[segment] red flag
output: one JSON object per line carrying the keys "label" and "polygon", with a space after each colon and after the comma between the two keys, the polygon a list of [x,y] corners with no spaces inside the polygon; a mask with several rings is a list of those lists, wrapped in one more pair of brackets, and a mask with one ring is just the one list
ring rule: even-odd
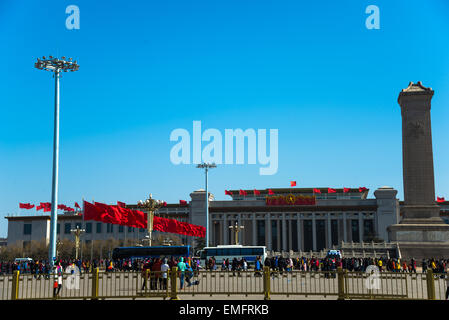
{"label": "red flag", "polygon": [[84,220],[91,220],[98,221],[102,221],[101,218],[102,210],[98,207],[86,201],[84,201]]}
{"label": "red flag", "polygon": [[270,189],[268,189],[268,194],[270,195],[274,195],[274,192]]}
{"label": "red flag", "polygon": [[[131,227],[140,228],[147,228],[147,214],[143,212],[138,210],[134,210],[123,208],[119,208],[119,210],[127,210],[127,212],[126,225]],[[122,217],[123,219],[123,214]]]}
{"label": "red flag", "polygon": [[36,207],[37,212],[38,211],[44,208],[44,207],[40,205]]}
{"label": "red flag", "polygon": [[321,190],[316,188],[314,188],[313,191],[314,193],[318,193],[321,194]]}
{"label": "red flag", "polygon": [[75,208],[80,208],[79,204],[76,202],[75,203]]}
{"label": "red flag", "polygon": [[246,197],[247,193],[247,192],[241,189],[240,190],[239,195],[245,195]]}
{"label": "red flag", "polygon": [[363,187],[359,187],[359,192],[361,193],[367,190],[367,188]]}
{"label": "red flag", "polygon": [[121,222],[121,215],[119,210],[115,207],[106,204],[95,202],[95,206],[99,208],[101,211],[101,221],[107,223],[116,224],[120,224]]}
{"label": "red flag", "polygon": [[19,203],[19,208],[24,209],[30,209],[34,208],[34,205],[32,205],[29,203]]}
{"label": "red flag", "polygon": [[232,196],[232,192],[231,191],[225,190],[225,195],[229,195]]}
{"label": "red flag", "polygon": [[199,237],[205,237],[206,232],[205,227],[195,225],[184,222],[182,222],[172,219],[162,218],[154,215],[153,226],[153,230],[162,232],[166,232]]}
{"label": "red flag", "polygon": [[183,200],[179,200],[180,205],[185,206],[187,206],[187,201]]}
{"label": "red flag", "polygon": [[437,197],[437,202],[440,203],[445,202],[445,198],[443,197],[439,198],[441,197]]}
{"label": "red flag", "polygon": [[50,212],[51,210],[51,203],[47,202],[48,203],[42,203],[41,201],[40,205],[42,206],[44,212]]}
{"label": "red flag", "polygon": [[328,189],[328,193],[336,193],[337,191],[335,189],[329,188]]}
{"label": "red flag", "polygon": [[122,208],[126,208],[126,204],[122,202],[118,201],[117,202],[117,206]]}
{"label": "red flag", "polygon": [[291,186],[292,187],[296,186],[296,181],[292,181],[290,182]]}
{"label": "red flag", "polygon": [[343,188],[344,192],[345,193],[346,193],[350,192],[350,188]]}
{"label": "red flag", "polygon": [[58,205],[57,208],[61,210],[63,210],[67,208],[64,204],[60,204],[62,205]]}
{"label": "red flag", "polygon": [[260,195],[260,191],[259,191],[255,189],[254,190],[254,195]]}
{"label": "red flag", "polygon": [[162,204],[163,207],[166,207],[167,206],[167,202],[164,201]]}

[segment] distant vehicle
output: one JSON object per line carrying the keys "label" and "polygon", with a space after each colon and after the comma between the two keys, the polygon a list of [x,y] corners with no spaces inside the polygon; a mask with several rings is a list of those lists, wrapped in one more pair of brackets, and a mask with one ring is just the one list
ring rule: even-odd
{"label": "distant vehicle", "polygon": [[33,261],[33,259],[31,258],[16,258],[15,261],[15,263],[29,263]]}
{"label": "distant vehicle", "polygon": [[152,258],[175,257],[186,257],[190,256],[191,252],[191,248],[187,245],[188,246],[152,246],[126,247],[122,247],[114,248],[112,254],[112,260],[129,259],[141,259]]}
{"label": "distant vehicle", "polygon": [[239,260],[243,258],[248,262],[248,266],[255,265],[255,261],[259,256],[262,260],[262,264],[263,264],[267,255],[265,246],[253,246],[231,245],[220,245],[216,247],[206,247],[199,251],[200,257],[200,263],[202,267],[205,267],[206,263],[209,259],[209,258],[214,257],[217,268],[224,262],[222,261],[228,259],[231,263],[235,257]]}
{"label": "distant vehicle", "polygon": [[331,258],[337,258],[341,259],[342,257],[340,250],[328,250],[326,257]]}

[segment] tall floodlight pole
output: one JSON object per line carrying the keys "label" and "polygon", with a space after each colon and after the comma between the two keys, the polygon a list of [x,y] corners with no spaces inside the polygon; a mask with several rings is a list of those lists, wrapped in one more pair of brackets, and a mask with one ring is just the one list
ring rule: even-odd
{"label": "tall floodlight pole", "polygon": [[208,163],[197,164],[197,168],[204,168],[205,170],[205,189],[206,197],[205,195],[206,203],[205,202],[206,210],[206,242],[205,246],[208,247],[209,245],[209,206],[208,187],[208,170],[217,167],[214,162],[210,164]]}
{"label": "tall floodlight pole", "polygon": [[53,72],[55,80],[55,103],[54,126],[53,160],[52,190],[51,209],[50,232],[49,255],[49,262],[52,268],[56,257],[56,245],[57,223],[58,186],[58,170],[59,162],[58,164],[59,152],[59,83],[60,73],[69,71],[73,72],[78,70],[79,66],[76,61],[72,62],[72,58],[69,58],[67,62],[64,57],[60,58],[54,58],[50,55],[48,59],[44,56],[42,59],[38,58],[34,66],[38,69]]}

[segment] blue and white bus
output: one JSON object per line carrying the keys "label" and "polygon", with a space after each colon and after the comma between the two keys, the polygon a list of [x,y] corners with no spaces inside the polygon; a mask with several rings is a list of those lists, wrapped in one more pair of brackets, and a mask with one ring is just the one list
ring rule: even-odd
{"label": "blue and white bus", "polygon": [[199,251],[200,261],[201,266],[205,267],[207,262],[209,258],[214,257],[217,268],[219,268],[223,262],[223,260],[229,259],[231,263],[235,257],[239,260],[243,258],[247,261],[248,265],[254,266],[257,258],[260,257],[263,264],[267,255],[265,246],[253,246],[231,245],[220,245],[216,247],[206,247]]}
{"label": "blue and white bus", "polygon": [[190,246],[155,246],[147,247],[149,246],[135,247],[120,247],[113,249],[112,256],[112,260],[131,259],[159,258],[168,257],[188,257],[191,255],[191,251]]}

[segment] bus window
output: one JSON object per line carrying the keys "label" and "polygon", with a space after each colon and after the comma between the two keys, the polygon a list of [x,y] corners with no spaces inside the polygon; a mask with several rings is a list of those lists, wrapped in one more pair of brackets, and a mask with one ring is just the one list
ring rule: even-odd
{"label": "bus window", "polygon": [[238,248],[230,248],[229,251],[230,252],[226,255],[229,256],[240,256],[241,254],[241,250]]}

